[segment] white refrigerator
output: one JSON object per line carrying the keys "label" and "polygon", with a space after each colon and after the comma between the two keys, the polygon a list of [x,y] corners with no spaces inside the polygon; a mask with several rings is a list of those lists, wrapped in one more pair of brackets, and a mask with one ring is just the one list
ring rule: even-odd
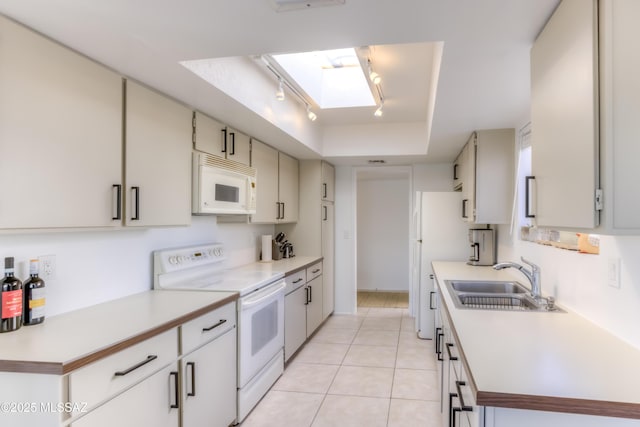
{"label": "white refrigerator", "polygon": [[435,293],[434,284],[431,278],[432,272],[431,261],[467,261],[470,253],[470,245],[468,239],[468,224],[461,219],[462,197],[460,192],[415,192],[412,232],[414,237],[412,267],[412,279],[413,295],[419,295],[413,301],[415,305],[412,309],[416,319],[416,327],[419,337],[433,340],[435,315]]}

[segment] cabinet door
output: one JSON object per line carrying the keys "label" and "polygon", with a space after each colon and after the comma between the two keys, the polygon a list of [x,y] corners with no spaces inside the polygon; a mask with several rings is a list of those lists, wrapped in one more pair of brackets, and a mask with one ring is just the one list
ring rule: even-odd
{"label": "cabinet door", "polygon": [[595,209],[595,191],[599,182],[598,136],[597,23],[597,1],[568,0],[561,2],[533,46],[531,53],[531,86],[532,169],[536,185],[536,224],[544,226],[592,228],[598,224],[598,213]]}
{"label": "cabinet door", "polygon": [[474,133],[469,140],[463,149],[462,160],[463,167],[461,172],[463,175],[461,216],[464,221],[472,223],[475,222],[475,214],[476,178],[476,134]]}
{"label": "cabinet door", "polygon": [[0,155],[3,164],[0,170],[0,229],[19,228],[102,227],[120,225],[114,186],[122,184],[122,81],[121,77],[96,63],[11,21],[0,16]]}
{"label": "cabinet door", "polygon": [[210,427],[226,427],[232,424],[236,418],[236,395],[237,389],[236,376],[236,329],[234,328],[214,340],[184,357],[181,362],[182,366],[183,384],[182,394],[183,398],[183,427],[199,427],[203,425]]}
{"label": "cabinet door", "polygon": [[251,145],[249,136],[231,128],[227,128],[227,149],[226,151],[227,159],[235,161],[246,165],[250,165],[250,159]]}
{"label": "cabinet door", "polygon": [[130,226],[148,226],[189,225],[191,216],[191,120],[192,114],[191,110],[174,101],[136,83],[127,81],[125,134],[126,164],[125,223]]}
{"label": "cabinet door", "polygon": [[252,142],[252,147],[251,166],[257,170],[257,190],[256,213],[250,217],[253,223],[275,223],[277,218],[279,209],[278,198],[278,151],[254,139]]}
{"label": "cabinet door", "polygon": [[118,427],[138,427],[143,426],[166,427],[177,427],[179,421],[178,406],[179,392],[178,373],[177,366],[171,365],[158,372],[99,407],[72,423],[70,427],[112,427],[116,419]]}
{"label": "cabinet door", "polygon": [[334,210],[334,206],[332,203],[322,202],[322,213],[321,235],[322,245],[323,267],[323,319],[326,319],[334,310],[334,246],[334,235],[335,231]]}
{"label": "cabinet door", "polygon": [[335,170],[334,166],[324,161],[321,162],[322,192],[322,201],[335,201]]}
{"label": "cabinet door", "polygon": [[193,144],[195,149],[201,151],[220,157],[225,158],[225,149],[226,127],[221,123],[197,111],[193,115],[193,122],[192,126],[193,138]]}
{"label": "cabinet door", "polygon": [[285,346],[284,350],[285,362],[289,359],[305,341],[307,336],[306,322],[307,292],[306,286],[302,286],[285,297]]}
{"label": "cabinet door", "polygon": [[282,211],[279,217],[279,222],[283,223],[294,222],[298,221],[298,205],[299,197],[298,193],[299,185],[299,165],[298,160],[283,153],[279,153],[279,201],[282,205],[281,206]]}
{"label": "cabinet door", "polygon": [[306,324],[307,330],[307,337],[311,335],[318,327],[322,323],[323,317],[322,313],[323,307],[322,301],[323,297],[322,280],[324,276],[319,276],[308,282],[306,287],[308,288],[309,296],[307,307],[307,320]]}

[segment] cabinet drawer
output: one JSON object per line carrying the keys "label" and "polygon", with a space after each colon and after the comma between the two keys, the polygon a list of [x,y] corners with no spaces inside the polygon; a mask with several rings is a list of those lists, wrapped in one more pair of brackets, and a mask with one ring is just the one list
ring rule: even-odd
{"label": "cabinet drawer", "polygon": [[312,280],[322,274],[322,262],[319,262],[307,268],[306,271],[307,282],[308,282]]}
{"label": "cabinet drawer", "polygon": [[211,312],[190,321],[181,326],[181,339],[182,343],[181,348],[181,354],[185,355],[204,344],[216,338],[232,328],[236,325],[236,303],[232,302]]}
{"label": "cabinet drawer", "polygon": [[71,402],[86,402],[88,408],[124,390],[169,364],[177,359],[178,341],[177,328],[168,331],[72,372],[69,376],[69,396]]}
{"label": "cabinet drawer", "polygon": [[306,283],[306,276],[307,278],[306,270],[302,270],[285,277],[286,287],[285,294],[289,294],[298,288]]}

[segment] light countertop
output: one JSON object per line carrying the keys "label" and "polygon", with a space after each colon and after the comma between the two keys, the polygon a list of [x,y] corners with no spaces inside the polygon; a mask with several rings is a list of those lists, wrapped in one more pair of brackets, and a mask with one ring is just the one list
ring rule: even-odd
{"label": "light countertop", "polygon": [[168,330],[237,299],[239,294],[227,292],[166,291],[149,291],[48,318],[41,325],[25,326],[16,331],[0,334],[0,371],[54,374],[65,374],[111,353],[116,348],[120,350]]}
{"label": "light countertop", "polygon": [[[583,317],[569,310],[565,313],[533,312],[512,312],[485,310],[458,309],[454,306],[452,298],[444,284],[443,280],[516,280],[529,287],[527,279],[514,269],[497,271],[489,267],[477,267],[458,262],[434,262],[433,266],[447,313],[461,348],[461,353],[468,369],[478,405],[577,413],[640,419],[640,351]],[[562,307],[562,301],[557,301],[558,306]]]}
{"label": "light countertop", "polygon": [[322,261],[324,257],[316,256],[297,256],[290,258],[284,258],[280,260],[275,260],[267,262],[259,262],[245,265],[233,270],[250,269],[258,268],[263,270],[272,272],[275,274],[282,273],[286,276],[308,267]]}

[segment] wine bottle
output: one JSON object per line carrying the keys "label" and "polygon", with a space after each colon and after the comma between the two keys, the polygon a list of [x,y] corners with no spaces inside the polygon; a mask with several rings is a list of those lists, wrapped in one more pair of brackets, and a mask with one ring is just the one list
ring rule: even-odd
{"label": "wine bottle", "polygon": [[14,277],[14,257],[5,257],[5,277],[0,282],[0,307],[1,311],[0,326],[0,332],[8,332],[16,330],[20,328],[22,324],[22,313],[23,293],[22,282],[18,279]]}
{"label": "wine bottle", "polygon": [[33,258],[30,262],[30,278],[25,281],[23,287],[23,325],[34,325],[42,323],[45,318],[45,282],[39,276],[39,261]]}

